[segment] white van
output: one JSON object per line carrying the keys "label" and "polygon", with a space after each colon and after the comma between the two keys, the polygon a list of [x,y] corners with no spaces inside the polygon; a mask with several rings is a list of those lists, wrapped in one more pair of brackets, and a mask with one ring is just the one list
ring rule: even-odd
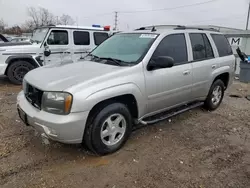
{"label": "white van", "polygon": [[0,46],[0,75],[7,75],[11,82],[15,84],[21,84],[24,76],[27,72],[35,68],[52,63],[56,63],[62,60],[70,60],[74,61],[78,60],[83,57],[91,51],[98,45],[108,38],[110,33],[109,27],[101,27],[94,25],[94,27],[69,26],[65,25],[59,25],[55,26],[53,25],[39,28],[33,31],[33,35],[31,39],[31,44],[19,45],[8,45]]}

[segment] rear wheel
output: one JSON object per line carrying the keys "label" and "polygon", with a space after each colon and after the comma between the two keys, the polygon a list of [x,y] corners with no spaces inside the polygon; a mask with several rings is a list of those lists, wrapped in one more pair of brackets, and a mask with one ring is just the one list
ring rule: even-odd
{"label": "rear wheel", "polygon": [[204,106],[206,109],[212,111],[217,109],[220,105],[222,101],[224,96],[225,86],[222,80],[219,79],[214,82],[211,87]]}
{"label": "rear wheel", "polygon": [[26,61],[15,61],[17,62],[13,62],[8,68],[7,75],[10,81],[14,84],[18,85],[22,84],[22,81],[27,72],[28,72],[33,69],[35,68],[32,64]]}
{"label": "rear wheel", "polygon": [[112,153],[120,149],[125,143],[128,139],[132,129],[132,118],[129,111],[125,105],[120,103],[113,103],[103,108],[97,115],[93,120],[93,122],[86,127],[84,138],[84,141],[88,148],[99,155],[103,155],[107,154]]}

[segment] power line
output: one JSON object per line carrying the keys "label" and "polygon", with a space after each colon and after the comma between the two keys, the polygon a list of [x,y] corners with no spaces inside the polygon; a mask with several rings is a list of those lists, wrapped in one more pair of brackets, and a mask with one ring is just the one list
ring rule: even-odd
{"label": "power line", "polygon": [[150,10],[146,10],[130,11],[120,11],[118,12],[124,14],[131,13],[138,13],[149,12],[164,11],[169,10],[173,10],[183,8],[195,6],[206,4],[217,1],[219,0],[210,0],[208,1],[195,3],[193,4],[185,5],[174,7],[168,8],[154,9]]}
{"label": "power line", "polygon": [[226,20],[231,19],[228,21],[233,20],[241,19],[246,15],[236,15],[238,16],[230,17],[232,16],[229,17],[217,18],[205,20],[195,21],[192,23],[200,23],[212,21],[222,20]]}
{"label": "power line", "polygon": [[108,12],[110,13],[105,13],[93,15],[88,17],[84,17],[80,19],[87,19],[100,16],[111,15],[114,13],[112,12]]}

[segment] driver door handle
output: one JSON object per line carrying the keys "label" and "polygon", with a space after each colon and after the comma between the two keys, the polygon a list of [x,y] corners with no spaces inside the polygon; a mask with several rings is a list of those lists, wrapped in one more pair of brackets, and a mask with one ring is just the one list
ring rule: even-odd
{"label": "driver door handle", "polygon": [[187,70],[183,72],[183,75],[189,75],[190,74],[190,70]]}

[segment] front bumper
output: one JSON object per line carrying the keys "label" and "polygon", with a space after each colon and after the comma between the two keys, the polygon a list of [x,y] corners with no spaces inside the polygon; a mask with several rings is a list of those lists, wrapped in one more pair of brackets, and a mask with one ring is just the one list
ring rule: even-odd
{"label": "front bumper", "polygon": [[5,64],[1,64],[0,62],[0,75],[4,75],[5,71],[7,67],[7,64],[3,63]]}
{"label": "front bumper", "polygon": [[71,113],[67,115],[58,115],[45,112],[34,107],[28,102],[24,95],[23,91],[18,94],[17,99],[17,107],[26,114],[26,123],[31,126],[35,128],[42,136],[46,135],[46,137],[52,140],[60,142],[69,144],[73,144],[82,143],[83,133],[84,135],[85,126],[89,112]]}

